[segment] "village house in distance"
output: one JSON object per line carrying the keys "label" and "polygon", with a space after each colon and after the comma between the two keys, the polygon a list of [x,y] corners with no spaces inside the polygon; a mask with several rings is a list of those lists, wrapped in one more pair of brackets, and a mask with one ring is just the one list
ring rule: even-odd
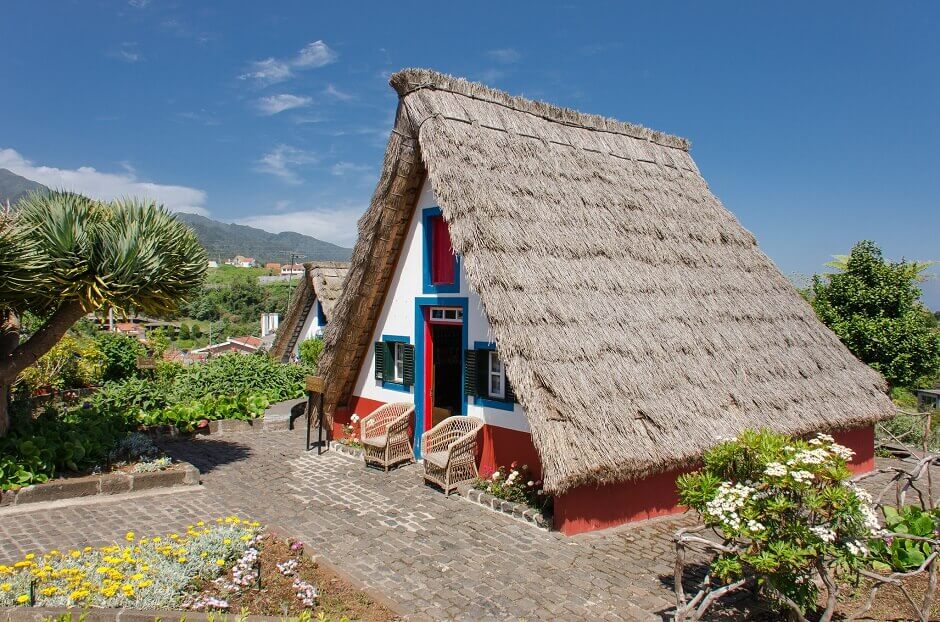
{"label": "village house in distance", "polygon": [[[555,526],[568,535],[678,511],[674,479],[721,439],[758,426],[796,435],[825,430],[856,451],[854,468],[865,471],[873,466],[873,423],[895,414],[881,377],[850,354],[707,186],[691,157],[687,140],[630,124],[531,101],[431,71],[411,69],[394,74],[390,80],[400,99],[377,190],[364,217],[345,284],[325,332],[326,347],[320,368],[326,384],[325,409],[336,436],[353,413],[364,416],[383,403],[409,401],[416,405],[413,445],[419,452],[421,435],[444,415],[464,415],[484,421],[478,464],[483,473],[516,460],[540,469],[546,490],[555,496]],[[317,290],[306,280],[305,307]],[[280,351],[288,352],[296,340],[290,336]]]}
{"label": "village house in distance", "polygon": [[277,328],[277,335],[271,349],[271,356],[280,361],[287,362],[298,353],[300,342],[320,336],[332,316],[335,303],[341,293],[343,282],[349,266],[348,262],[319,261],[306,263],[301,266],[303,276],[294,295],[284,320]]}

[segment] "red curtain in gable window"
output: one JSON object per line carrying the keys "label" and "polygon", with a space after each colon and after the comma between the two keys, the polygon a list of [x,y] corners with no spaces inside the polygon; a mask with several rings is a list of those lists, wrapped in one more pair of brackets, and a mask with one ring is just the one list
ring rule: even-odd
{"label": "red curtain in gable window", "polygon": [[433,284],[452,284],[455,280],[454,266],[455,262],[447,224],[441,216],[435,216],[430,219],[432,248],[431,249],[431,275]]}

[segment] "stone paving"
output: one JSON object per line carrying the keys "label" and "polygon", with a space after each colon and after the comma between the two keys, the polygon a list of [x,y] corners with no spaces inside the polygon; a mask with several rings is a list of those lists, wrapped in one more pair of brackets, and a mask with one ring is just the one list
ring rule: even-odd
{"label": "stone paving", "polygon": [[533,527],[454,496],[447,497],[423,485],[418,464],[387,473],[366,469],[361,462],[331,451],[321,456],[303,450],[304,432],[301,425],[294,432],[263,430],[167,442],[166,451],[199,467],[205,484],[199,490],[137,497],[120,496],[32,509],[28,506],[0,510],[0,563],[13,561],[25,553],[107,543],[121,538],[127,530],[156,534],[180,528],[197,520],[235,513],[260,520],[282,534],[300,538],[339,569],[374,592],[394,602],[410,620],[661,620],[672,604],[671,582],[674,554],[671,536],[679,526],[692,523],[690,517],[672,517],[570,538]]}
{"label": "stone paving", "polygon": [[291,432],[263,430],[166,443],[168,453],[194,464],[204,473],[202,490],[138,497],[113,497],[91,503],[0,511],[0,563],[16,560],[27,552],[107,543],[120,539],[127,530],[155,534],[180,528],[196,520],[234,513],[255,518],[283,534],[301,538],[342,571],[369,589],[393,601],[410,620],[657,620],[671,605],[670,581],[674,556],[670,534],[688,518],[670,518],[572,538],[539,530],[455,496],[447,497],[423,484],[417,464],[384,474],[338,453],[303,452],[303,429]]}

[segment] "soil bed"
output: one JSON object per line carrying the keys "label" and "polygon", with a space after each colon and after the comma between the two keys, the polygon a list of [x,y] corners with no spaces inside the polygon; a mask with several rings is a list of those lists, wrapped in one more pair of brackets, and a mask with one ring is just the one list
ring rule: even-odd
{"label": "soil bed", "polygon": [[[343,617],[366,622],[390,622],[401,620],[395,613],[379,603],[334,572],[318,564],[305,555],[301,543],[293,543],[294,547],[272,534],[266,534],[260,544],[261,589],[254,585],[235,593],[224,591],[210,581],[202,585],[197,597],[216,598],[229,603],[228,612],[246,611],[250,614],[278,616],[297,615],[309,609],[315,618],[320,612],[329,619],[339,620]],[[297,578],[317,587],[318,597],[313,608],[308,608],[298,597],[294,583]],[[279,570],[277,564],[281,564],[293,559],[297,564],[292,573],[288,575]],[[225,576],[232,576],[229,570]]]}

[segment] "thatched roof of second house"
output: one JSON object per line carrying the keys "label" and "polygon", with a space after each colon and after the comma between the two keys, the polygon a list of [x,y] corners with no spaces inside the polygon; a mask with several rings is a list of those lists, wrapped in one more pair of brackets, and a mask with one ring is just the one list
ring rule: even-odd
{"label": "thatched roof of second house", "polygon": [[883,379],[849,352],[757,245],[756,240],[712,194],[689,153],[688,141],[634,125],[531,101],[428,70],[404,70],[390,78],[400,100],[379,183],[368,212],[362,217],[347,284],[328,329],[321,367],[327,382],[327,413],[348,401],[370,339],[423,178],[429,179],[472,287],[476,290],[515,391],[526,412],[548,490],[559,493],[576,486],[626,480],[693,464],[719,439],[756,426],[791,433],[865,425],[893,414]]}
{"label": "thatched roof of second house", "polygon": [[304,263],[304,274],[292,299],[283,323],[279,324],[276,338],[271,350],[271,356],[277,360],[287,361],[294,350],[302,328],[309,314],[314,309],[313,302],[318,301],[328,322],[332,318],[335,305],[342,291],[343,283],[349,266],[349,262],[333,262],[321,261]]}

